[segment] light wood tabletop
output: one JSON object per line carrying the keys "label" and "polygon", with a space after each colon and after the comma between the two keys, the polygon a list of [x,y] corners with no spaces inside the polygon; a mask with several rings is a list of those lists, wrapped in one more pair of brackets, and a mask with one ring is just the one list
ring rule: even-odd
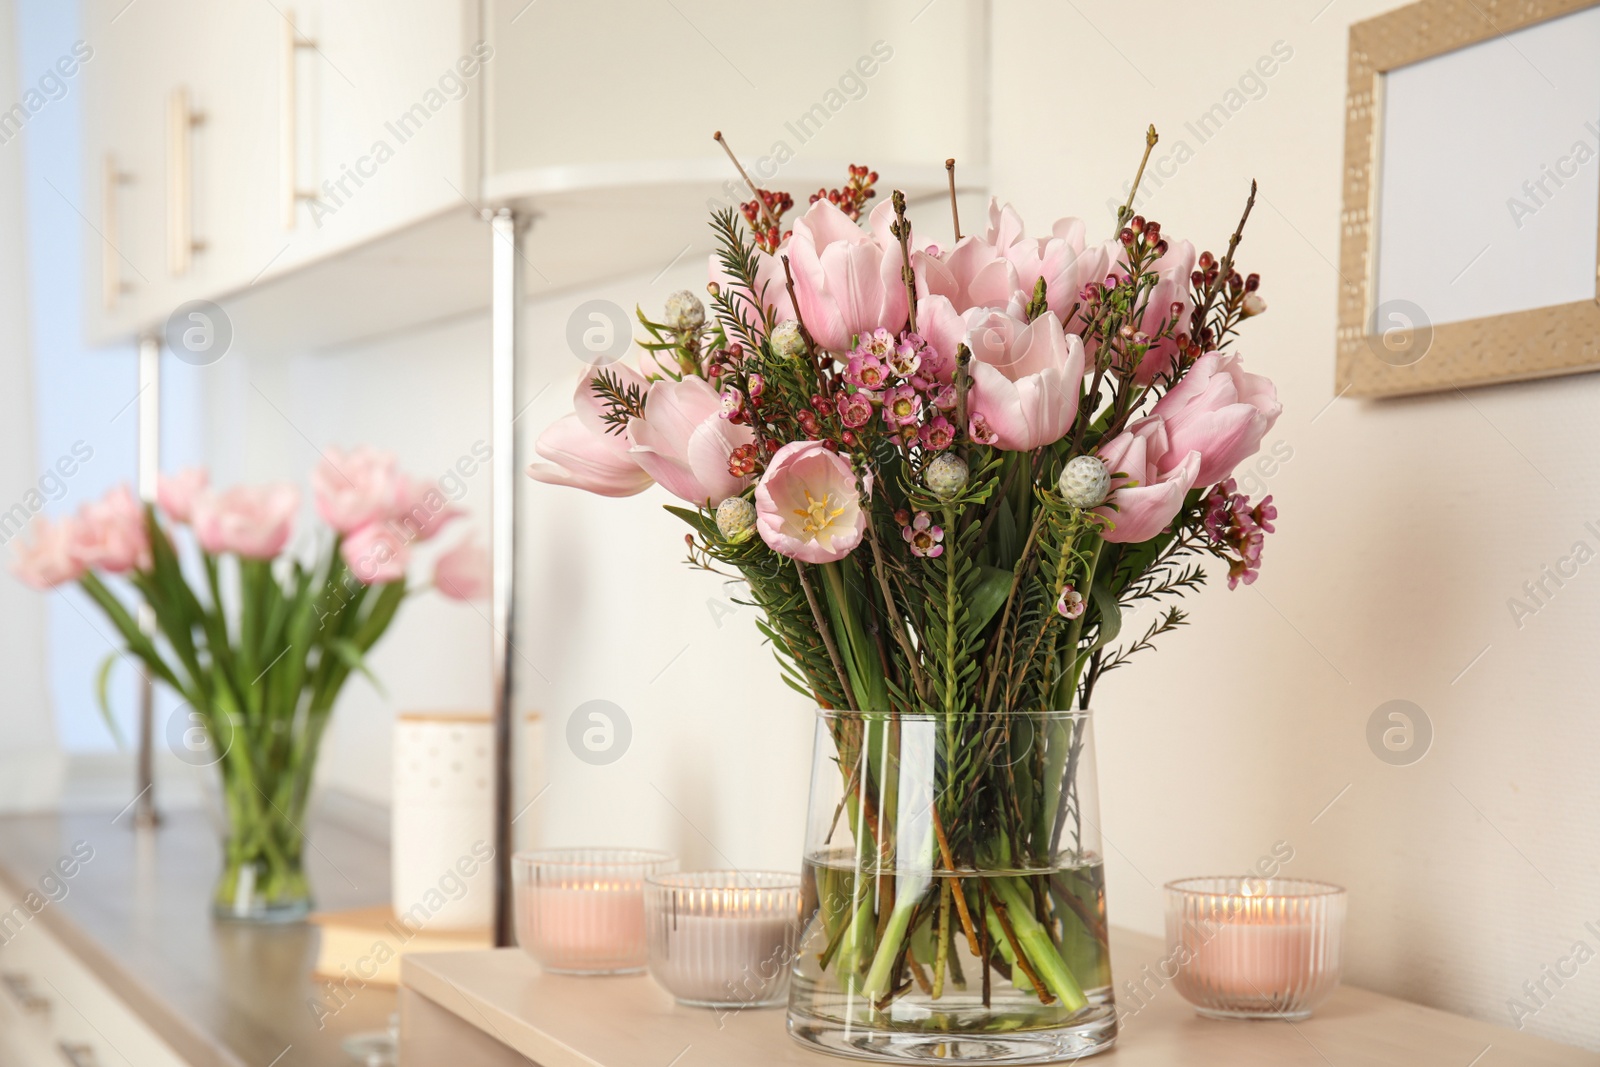
{"label": "light wood tabletop", "polygon": [[[402,968],[402,1034],[405,1030],[408,998],[419,995],[460,1021],[543,1067],[751,1067],[755,1065],[819,1065],[845,1062],[804,1048],[787,1036],[782,1009],[749,1010],[728,1014],[679,1006],[646,976],[587,978],[544,974],[520,949],[404,957]],[[1173,988],[1152,975],[1165,948],[1158,939],[1122,930],[1113,930],[1113,965],[1123,1023],[1117,1047],[1087,1062],[1114,1067],[1565,1067],[1595,1067],[1600,1055],[1347,986],[1341,988],[1308,1020],[1300,1023],[1221,1021],[1199,1018]],[[1124,991],[1126,979],[1146,989],[1137,1000]],[[454,1067],[473,1067],[471,1058],[456,1058]],[[465,1054],[469,1041],[455,1044]]]}

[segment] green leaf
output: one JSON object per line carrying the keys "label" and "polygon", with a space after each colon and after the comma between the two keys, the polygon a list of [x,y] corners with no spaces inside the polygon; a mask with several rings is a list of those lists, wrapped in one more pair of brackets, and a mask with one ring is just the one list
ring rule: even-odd
{"label": "green leaf", "polygon": [[1091,588],[1091,599],[1099,615],[1099,626],[1095,641],[1088,651],[1092,651],[1116,639],[1121,627],[1121,611],[1117,596],[1106,581],[1098,581]]}
{"label": "green leaf", "polygon": [[352,641],[346,638],[337,638],[328,644],[346,667],[363,675],[381,695],[387,697],[387,692],[377,678],[368,667],[361,649]]}
{"label": "green leaf", "polygon": [[972,632],[982,631],[1004,604],[1010,590],[1014,574],[1009,570],[986,565],[978,567],[981,577],[968,606]]}
{"label": "green leaf", "polygon": [[106,656],[97,670],[95,690],[98,708],[119,749],[126,749],[126,742],[114,717],[109,702],[109,683],[111,671],[122,654],[114,650]]}

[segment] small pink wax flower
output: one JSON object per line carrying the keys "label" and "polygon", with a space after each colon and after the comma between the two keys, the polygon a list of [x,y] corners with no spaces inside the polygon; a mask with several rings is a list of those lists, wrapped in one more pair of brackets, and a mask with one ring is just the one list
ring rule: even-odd
{"label": "small pink wax flower", "polygon": [[927,512],[919,511],[909,524],[905,525],[902,530],[903,536],[908,543],[913,555],[928,558],[936,558],[942,554],[944,550],[942,543],[944,532],[941,527],[933,525],[931,517]]}

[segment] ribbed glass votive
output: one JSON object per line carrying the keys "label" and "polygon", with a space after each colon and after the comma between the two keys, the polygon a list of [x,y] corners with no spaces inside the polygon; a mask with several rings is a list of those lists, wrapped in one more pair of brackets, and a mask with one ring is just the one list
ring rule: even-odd
{"label": "ribbed glass votive", "polygon": [[643,971],[648,956],[644,933],[644,886],[647,875],[675,870],[677,861],[667,852],[630,849],[567,849],[517,853],[513,858],[514,904],[518,943],[548,971],[573,974],[614,974]]}
{"label": "ribbed glass votive", "polygon": [[706,872],[654,874],[646,882],[645,905],[650,974],[681,1003],[700,1007],[733,1008],[776,1006],[786,1001],[789,972],[797,941],[801,884],[799,875],[773,872],[710,871]]}
{"label": "ribbed glass votive", "polygon": [[1327,883],[1289,878],[1203,877],[1167,883],[1166,932],[1174,986],[1202,1015],[1225,1018],[1305,1019],[1336,988],[1342,973],[1342,935],[1347,903],[1345,889]]}

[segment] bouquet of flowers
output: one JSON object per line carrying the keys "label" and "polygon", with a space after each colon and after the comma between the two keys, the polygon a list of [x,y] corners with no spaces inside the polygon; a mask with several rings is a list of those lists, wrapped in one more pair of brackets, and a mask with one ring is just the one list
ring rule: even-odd
{"label": "bouquet of flowers", "polygon": [[[1044,237],[1030,237],[1014,209],[991,202],[984,230],[945,241],[912,221],[899,191],[864,217],[878,175],[854,166],[843,188],[820,191],[790,224],[791,195],[757,188],[741,214],[716,212],[708,303],[679,291],[657,321],[643,315],[642,365],[596,367],[578,384],[574,410],[540,436],[533,478],[619,497],[658,483],[682,500],[691,565],[743,577],[788,683],[823,709],[806,868],[807,914],[790,1015],[862,1027],[1009,1030],[1065,1025],[1109,998],[1102,874],[1084,795],[1087,709],[1100,679],[1186,620],[1172,605],[1135,633],[1122,620],[1136,602],[1180,597],[1205,581],[1204,556],[1224,561],[1230,586],[1254,581],[1276,509],[1241,496],[1229,472],[1256,451],[1281,410],[1271,381],[1246,371],[1232,344],[1242,321],[1265,310],[1257,275],[1241,273],[1234,260],[1250,205],[1219,259],[1123,207],[1110,239],[1092,244],[1080,219],[1061,218]],[[1007,984],[1007,1012],[997,1015],[991,970]]]}
{"label": "bouquet of flowers", "polygon": [[[310,896],[302,865],[305,814],[318,747],[338,695],[352,672],[368,673],[365,656],[384,634],[409,591],[406,574],[413,543],[429,540],[459,514],[438,487],[399,473],[394,456],[363,447],[348,453],[329,448],[311,476],[318,513],[334,535],[310,564],[286,553],[301,499],[293,485],[240,486],[212,492],[206,470],[190,469],[159,481],[158,508],[142,505],[124,485],[58,523],[35,517],[31,542],[20,542],[12,572],[41,591],[74,581],[101,608],[145,673],[178,693],[188,710],[181,757],[218,764],[229,830],[224,871],[215,896],[216,913],[229,918],[282,919],[301,916],[310,908]],[[469,538],[436,559],[433,584],[445,596],[468,601],[486,594],[488,555]],[[199,574],[191,576],[180,559],[176,530],[187,525],[198,550]],[[125,651],[115,649],[104,659],[96,689],[109,723],[108,673]],[[103,575],[121,576],[143,600],[143,611],[131,610]]]}

